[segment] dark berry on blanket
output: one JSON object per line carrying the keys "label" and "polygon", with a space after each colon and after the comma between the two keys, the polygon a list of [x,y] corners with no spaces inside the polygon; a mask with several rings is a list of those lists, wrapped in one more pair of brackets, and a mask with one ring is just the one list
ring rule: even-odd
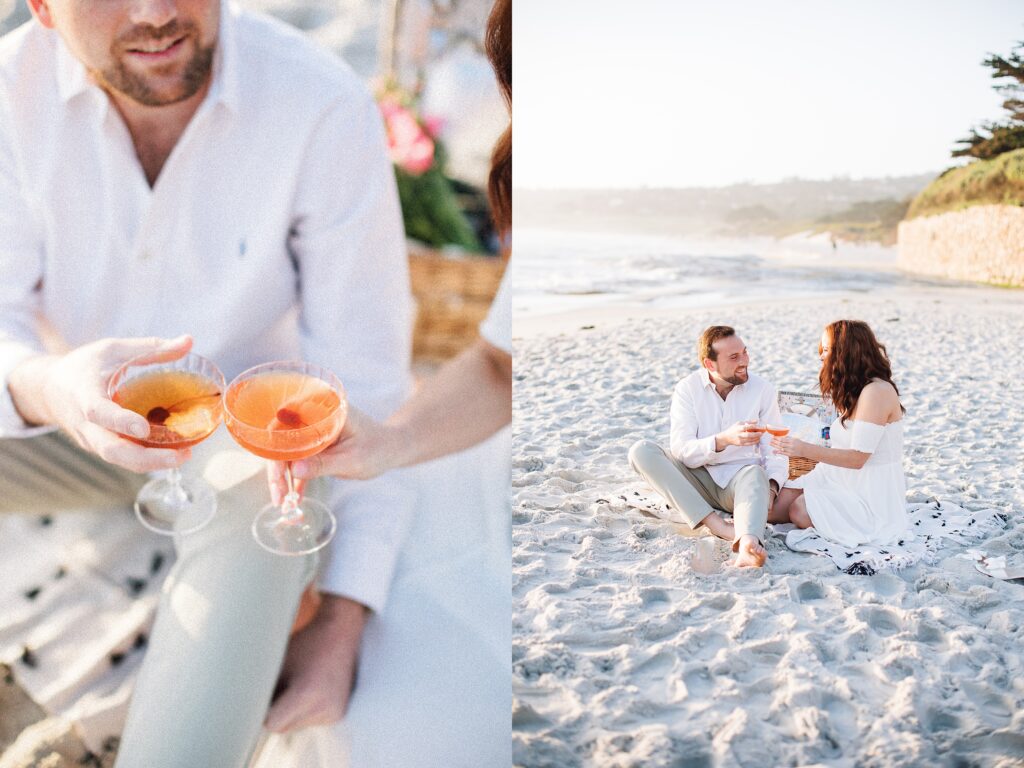
{"label": "dark berry on blanket", "polygon": [[40,517],[40,524],[45,527],[52,525],[53,521],[53,517],[49,515],[44,515]]}
{"label": "dark berry on blanket", "polygon": [[67,569],[62,565],[55,573],[53,579],[58,580],[64,578],[67,574]]}
{"label": "dark berry on blanket", "polygon": [[150,574],[156,574],[162,567],[165,560],[165,556],[163,552],[155,551],[152,557],[150,567]]}
{"label": "dark berry on blanket", "polygon": [[37,586],[29,589],[24,592],[24,596],[31,601],[35,600],[41,592],[42,588]]}
{"label": "dark berry on blanket", "polygon": [[28,646],[24,646],[20,659],[26,666],[33,669],[38,666],[38,658],[32,650]]}
{"label": "dark berry on blanket", "polygon": [[116,667],[122,663],[126,655],[122,652],[115,652],[110,655],[110,659],[111,665]]}
{"label": "dark berry on blanket", "polygon": [[133,577],[128,577],[127,583],[130,593],[134,596],[138,596],[145,587],[147,583],[146,579],[141,579]]}
{"label": "dark berry on blanket", "polygon": [[133,644],[133,649],[140,649],[146,646],[148,641],[147,636],[143,633],[139,633],[136,637]]}

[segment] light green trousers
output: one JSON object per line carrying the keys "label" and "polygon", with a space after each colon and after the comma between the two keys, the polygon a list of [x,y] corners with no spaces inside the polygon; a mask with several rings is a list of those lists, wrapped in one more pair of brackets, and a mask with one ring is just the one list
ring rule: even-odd
{"label": "light green trousers", "polygon": [[763,469],[755,464],[742,467],[724,488],[718,486],[704,467],[689,468],[667,453],[663,448],[653,441],[643,440],[634,444],[629,451],[629,463],[638,473],[687,520],[692,529],[698,527],[707,516],[717,510],[732,513],[737,541],[744,535],[753,535],[763,543],[770,495],[768,478]]}
{"label": "light green trousers", "polygon": [[[280,668],[301,592],[314,573],[316,556],[286,557],[270,554],[256,544],[249,530],[255,514],[269,499],[262,461],[236,447],[223,429],[193,450],[193,459],[182,468],[186,477],[201,474],[217,490],[218,512],[207,528],[175,539],[178,557],[164,583],[155,622],[134,691],[116,762],[117,768],[244,768],[256,744]],[[58,512],[73,509],[107,509],[124,515],[147,478],[116,468],[83,451],[59,433],[21,440],[0,440],[0,512]]]}

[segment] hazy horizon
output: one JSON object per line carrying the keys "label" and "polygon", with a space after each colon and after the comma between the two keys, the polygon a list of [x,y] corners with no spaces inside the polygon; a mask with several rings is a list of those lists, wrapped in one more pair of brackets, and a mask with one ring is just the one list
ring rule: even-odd
{"label": "hazy horizon", "polygon": [[1024,7],[1009,0],[980,0],[975,3],[917,0],[891,5],[878,0],[821,4],[800,0],[781,4],[741,0],[728,4],[639,0],[627,9],[613,0],[593,0],[585,5],[522,0],[515,6],[516,144],[515,186],[520,189],[608,189],[725,187],[740,183],[769,184],[791,179],[818,180],[899,177],[934,174],[959,162],[949,156],[956,142],[981,122],[1002,119],[1001,99],[982,60],[989,53],[1007,54],[1024,37]]}
{"label": "hazy horizon", "polygon": [[755,182],[743,180],[713,184],[682,185],[672,184],[644,184],[628,186],[609,185],[605,186],[525,186],[517,182],[514,183],[514,191],[524,193],[534,192],[611,191],[619,191],[623,192],[653,190],[687,191],[694,190],[719,189],[742,186],[766,187],[791,183],[819,183],[823,184],[848,182],[853,183],[910,179],[920,177],[932,178],[944,170],[938,168],[932,171],[926,171],[919,173],[882,176],[866,176],[860,177],[839,175],[822,178],[811,178],[794,176],[773,180]]}

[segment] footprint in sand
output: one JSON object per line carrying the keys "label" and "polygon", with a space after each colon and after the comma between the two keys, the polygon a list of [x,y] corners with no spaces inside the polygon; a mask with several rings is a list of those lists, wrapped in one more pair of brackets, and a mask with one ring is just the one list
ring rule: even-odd
{"label": "footprint in sand", "polygon": [[789,642],[783,639],[766,641],[748,646],[746,650],[760,656],[777,661],[789,651]]}
{"label": "footprint in sand", "polygon": [[699,605],[700,608],[708,608],[720,612],[726,612],[733,608],[736,603],[736,598],[733,594],[723,593],[703,600]]}
{"label": "footprint in sand", "polygon": [[684,673],[683,680],[687,693],[690,698],[703,699],[709,694],[714,687],[712,677],[706,667],[699,667]]}
{"label": "footprint in sand", "polygon": [[646,608],[660,604],[671,604],[671,597],[665,590],[657,588],[647,588],[640,592],[641,605]]}
{"label": "footprint in sand", "polygon": [[633,669],[632,675],[642,676],[646,676],[660,679],[664,678],[670,674],[677,660],[676,656],[666,651],[658,653],[641,663]]}
{"label": "footprint in sand", "polygon": [[530,705],[522,702],[516,701],[513,707],[512,718],[512,727],[517,730],[524,731],[537,731],[543,729],[553,724],[550,720],[536,712]]}
{"label": "footprint in sand", "polygon": [[825,593],[823,586],[819,583],[807,581],[798,585],[794,591],[793,596],[796,602],[803,603],[824,599]]}
{"label": "footprint in sand", "polygon": [[1010,705],[1007,697],[979,685],[965,681],[962,687],[964,692],[974,705],[980,709],[982,713],[1000,724],[1011,718],[1014,710]]}
{"label": "footprint in sand", "polygon": [[883,636],[890,636],[900,631],[901,627],[898,619],[894,613],[888,610],[880,608],[871,608],[864,611],[860,617],[863,620],[874,630],[876,634]]}
{"label": "footprint in sand", "polygon": [[940,628],[933,624],[922,621],[919,625],[915,635],[915,639],[926,644],[936,646],[945,644],[944,634]]}
{"label": "footprint in sand", "polygon": [[960,719],[953,714],[949,712],[929,708],[925,715],[924,721],[925,729],[932,733],[943,731],[949,731],[958,729],[961,723]]}

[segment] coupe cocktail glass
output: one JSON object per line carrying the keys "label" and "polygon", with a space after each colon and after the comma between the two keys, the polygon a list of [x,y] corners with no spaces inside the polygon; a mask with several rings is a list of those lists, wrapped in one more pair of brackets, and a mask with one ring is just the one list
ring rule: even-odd
{"label": "coupe cocktail glass", "polygon": [[[149,435],[143,439],[124,433],[124,438],[143,446],[178,450],[194,446],[211,435],[222,421],[222,396],[225,384],[223,376],[215,364],[203,357],[191,353],[173,361],[142,364],[130,361],[117,370],[108,385],[108,396],[119,406],[144,416],[149,423]],[[191,533],[203,527],[211,520],[217,508],[215,491],[199,478],[184,480],[178,468],[172,468],[163,476],[151,480],[139,491],[135,503],[135,513],[144,526],[158,533],[167,535]]]}
{"label": "coupe cocktail glass", "polygon": [[[767,425],[765,430],[774,437],[780,437],[788,435],[790,431],[788,427],[781,425]],[[773,455],[778,455],[778,453],[773,450]]]}
{"label": "coupe cocktail glass", "polygon": [[336,441],[345,422],[348,407],[343,385],[331,372],[315,365],[299,362],[274,362],[248,369],[230,383],[224,395],[225,424],[236,441],[249,452],[266,459],[284,462],[288,491],[280,508],[270,503],[262,509],[254,521],[252,531],[257,542],[267,550],[281,555],[299,555],[314,552],[328,543],[334,535],[336,520],[326,505],[314,499],[301,499],[295,489],[290,463],[315,455]]}

